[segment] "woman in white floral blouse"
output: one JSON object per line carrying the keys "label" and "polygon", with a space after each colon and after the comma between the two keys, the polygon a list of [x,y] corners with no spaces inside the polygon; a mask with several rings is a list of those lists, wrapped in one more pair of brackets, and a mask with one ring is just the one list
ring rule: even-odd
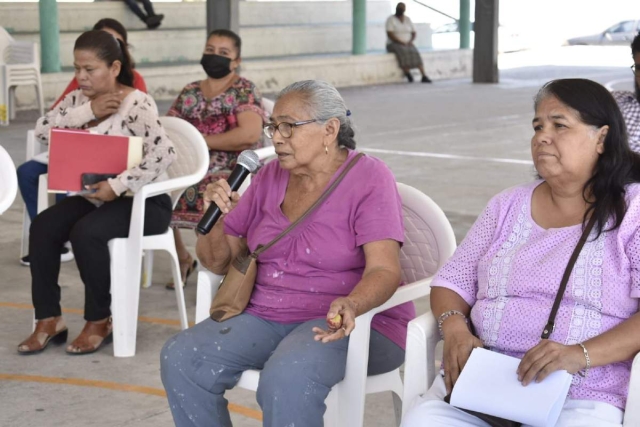
{"label": "woman in white floral blouse", "polygon": [[[133,73],[126,45],[105,31],[87,31],[76,40],[74,51],[74,67],[79,89],[71,92],[54,109],[38,120],[35,133],[38,139],[47,144],[50,128],[87,129],[101,134],[143,137],[143,159],[139,165],[123,172],[115,178],[92,185],[93,194],[69,197],[39,214],[31,224],[30,247],[39,249],[31,254],[32,296],[37,322],[35,331],[17,347],[20,354],[31,354],[44,350],[50,342],[66,342],[68,331],[61,316],[59,276],[60,264],[59,248],[66,241],[71,241],[82,280],[85,285],[85,326],[80,334],[65,350],[71,354],[85,354],[95,352],[111,338],[110,303],[110,259],[108,247],[108,240],[128,235],[133,198],[120,197],[127,191],[136,192],[148,182],[166,180],[166,169],[176,157],[172,142],[168,139],[161,125],[154,100],[148,95],[133,88]],[[167,230],[171,219],[171,200],[167,194],[147,199],[145,211],[145,235],[159,234]]]}

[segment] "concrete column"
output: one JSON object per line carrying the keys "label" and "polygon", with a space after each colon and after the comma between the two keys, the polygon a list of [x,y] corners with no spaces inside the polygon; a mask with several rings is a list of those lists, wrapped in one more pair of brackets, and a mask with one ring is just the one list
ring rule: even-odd
{"label": "concrete column", "polygon": [[366,54],[367,48],[367,37],[366,33],[367,29],[366,2],[368,0],[352,0],[353,4],[352,33],[353,33],[352,44],[352,51],[353,55],[361,55]]}
{"label": "concrete column", "polygon": [[475,36],[473,58],[473,83],[498,83],[499,79],[498,64],[497,60],[498,54],[498,8],[499,0],[476,0],[475,19],[474,28]]}
{"label": "concrete column", "polygon": [[459,23],[460,45],[460,49],[466,49],[470,47],[470,0],[460,0],[460,14]]}
{"label": "concrete column", "polygon": [[41,61],[41,71],[44,73],[54,73],[61,72],[59,27],[58,18],[58,12],[56,0],[39,0],[40,43]]}
{"label": "concrete column", "polygon": [[239,0],[206,0],[207,20],[207,34],[216,29],[227,29],[233,31],[237,34],[239,33]]}

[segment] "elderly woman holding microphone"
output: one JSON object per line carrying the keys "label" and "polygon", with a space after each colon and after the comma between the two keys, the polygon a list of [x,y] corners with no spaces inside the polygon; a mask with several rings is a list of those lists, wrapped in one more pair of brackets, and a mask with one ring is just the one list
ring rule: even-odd
{"label": "elderly woman holding microphone", "polygon": [[[324,201],[296,227],[259,256],[256,284],[249,304],[242,314],[219,323],[208,319],[171,339],[161,352],[162,377],[176,426],[231,426],[224,392],[236,385],[242,372],[249,369],[262,369],[256,398],[263,411],[264,426],[323,426],[324,401],[332,387],[344,378],[349,335],[355,326],[355,317],[390,299],[400,283],[399,249],[404,237],[401,203],[394,178],[385,164],[378,159],[356,153],[349,111],[336,89],[324,82],[305,81],[293,84],[281,92],[265,132],[273,141],[278,158],[261,169],[243,196],[232,192],[224,179],[208,187],[207,198],[220,206],[225,214],[209,234],[198,239],[197,251],[202,264],[218,274],[226,273],[232,260],[247,247],[253,252],[261,244],[267,244],[304,214],[347,167],[353,166]],[[412,304],[405,304],[378,314],[372,321],[369,374],[378,374],[390,371],[403,364],[407,322],[415,316]],[[339,313],[343,320],[328,330],[327,323]]]}
{"label": "elderly woman holding microphone", "polygon": [[[531,152],[540,180],[503,191],[491,200],[451,259],[442,268],[432,283],[431,306],[444,339],[444,377],[438,377],[424,398],[405,416],[404,427],[433,426],[488,426],[485,422],[444,402],[443,397],[453,388],[474,347],[483,347],[522,359],[515,373],[523,386],[542,381],[552,372],[563,370],[573,375],[572,385],[556,426],[604,427],[621,425],[627,396],[632,358],[640,349],[640,316],[638,309],[640,286],[640,157],[629,149],[623,118],[611,94],[596,82],[580,79],[555,80],[545,85],[536,96]],[[556,295],[561,297],[554,328],[546,327]],[[559,291],[565,269],[570,273],[564,293]],[[589,236],[581,250],[577,245],[583,233]],[[574,250],[580,252],[572,267],[569,260]]]}

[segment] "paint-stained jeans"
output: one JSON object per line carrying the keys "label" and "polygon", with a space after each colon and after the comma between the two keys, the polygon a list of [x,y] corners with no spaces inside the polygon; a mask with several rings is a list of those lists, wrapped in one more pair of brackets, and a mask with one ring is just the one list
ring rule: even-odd
{"label": "paint-stained jeans", "polygon": [[[263,426],[268,427],[321,427],[326,406],[324,402],[332,387],[344,378],[348,339],[326,344],[314,341],[313,326],[326,327],[325,318],[302,323],[286,324],[266,321],[249,314],[242,314],[222,323],[208,319],[170,339],[161,351],[161,375],[176,426],[228,427],[232,426],[224,393],[236,385],[243,371],[250,369],[262,369],[257,395],[257,400],[263,412]],[[368,370],[370,375],[388,372],[400,366],[404,360],[404,351],[389,339],[372,329]]]}

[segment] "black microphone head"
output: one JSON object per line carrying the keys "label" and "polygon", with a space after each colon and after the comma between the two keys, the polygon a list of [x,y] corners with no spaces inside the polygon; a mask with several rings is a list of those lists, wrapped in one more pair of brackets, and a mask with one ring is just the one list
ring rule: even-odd
{"label": "black microphone head", "polygon": [[259,166],[259,157],[254,151],[250,150],[243,150],[237,159],[236,163],[242,165],[251,172],[254,172]]}

